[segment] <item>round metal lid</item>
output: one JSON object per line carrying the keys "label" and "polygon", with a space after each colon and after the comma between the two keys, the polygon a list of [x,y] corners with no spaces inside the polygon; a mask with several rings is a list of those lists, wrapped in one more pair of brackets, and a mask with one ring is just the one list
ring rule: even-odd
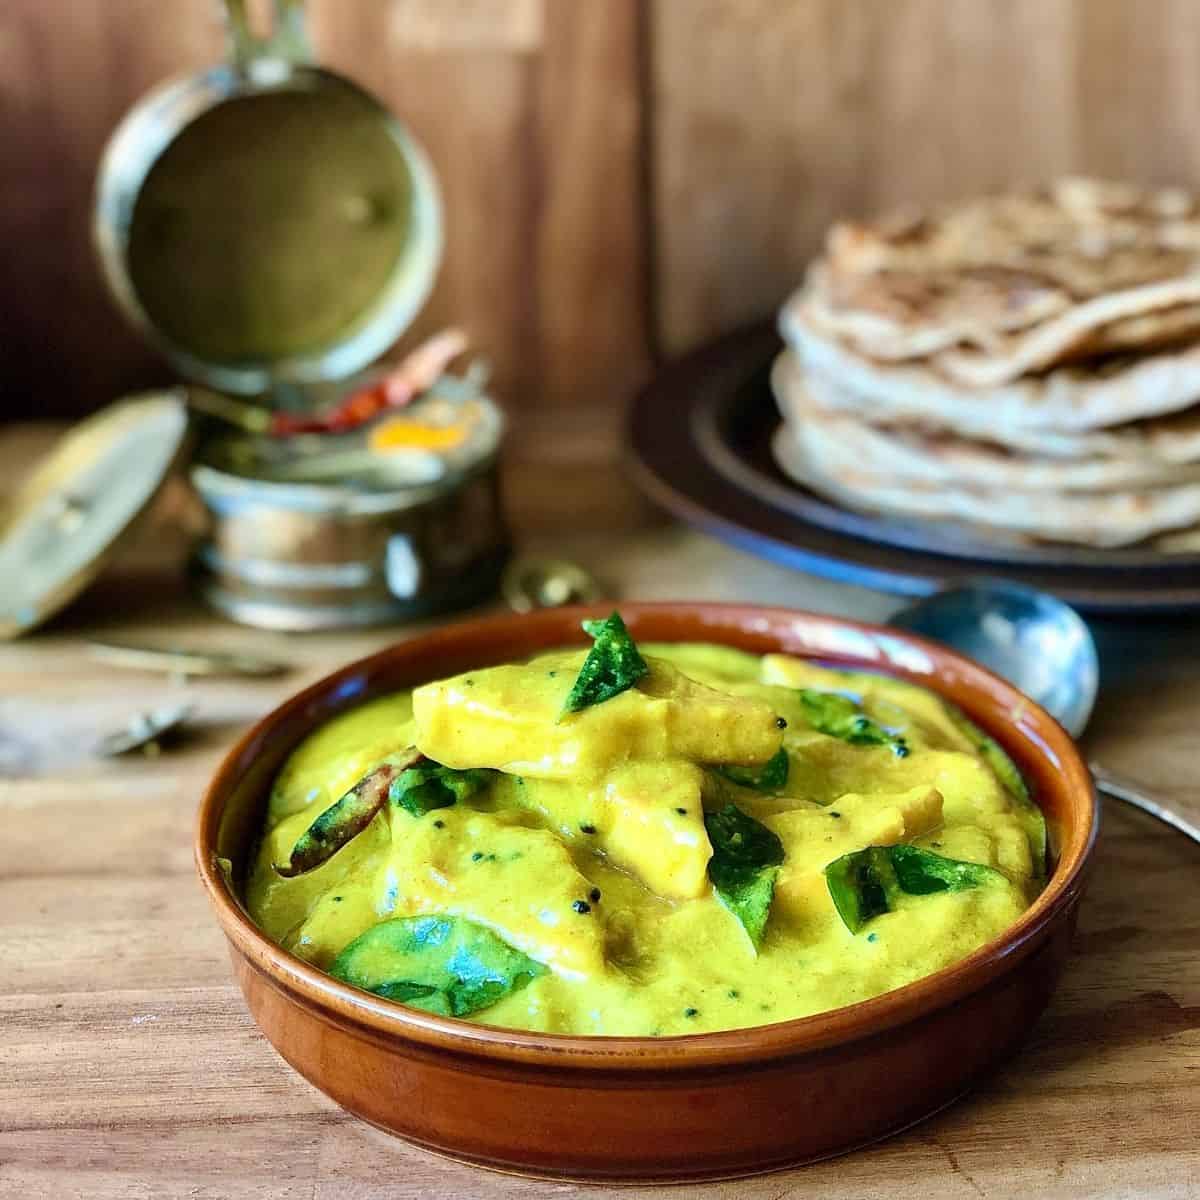
{"label": "round metal lid", "polygon": [[432,289],[442,253],[441,203],[433,170],[420,146],[375,98],[348,80],[305,62],[301,53],[285,57],[274,42],[233,63],[162,85],[143,98],[124,118],[105,149],[96,185],[93,234],[107,281],[124,312],[185,377],[220,390],[249,394],[346,378],[379,358],[409,326]]}
{"label": "round metal lid", "polygon": [[189,427],[183,395],[173,391],[138,395],[104,409],[67,433],[0,512],[0,638],[11,639],[31,630],[64,607],[96,577],[116,549],[123,534],[154,498],[183,452]]}

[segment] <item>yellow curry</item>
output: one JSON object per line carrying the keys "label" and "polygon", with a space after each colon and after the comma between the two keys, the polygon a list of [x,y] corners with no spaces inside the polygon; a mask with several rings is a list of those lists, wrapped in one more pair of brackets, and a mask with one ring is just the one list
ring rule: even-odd
{"label": "yellow curry", "polygon": [[268,934],[298,956],[378,995],[499,1026],[593,1035],[665,1036],[744,1027],[799,1017],[873,997],[951,964],[1012,925],[1039,891],[1045,871],[1045,826],[1017,771],[998,745],[932,692],[889,677],[832,670],[785,655],[754,656],[716,645],[634,645],[616,617],[588,624],[595,646],[467,673],[370,702],[326,724],[299,746],[277,776],[246,892],[250,913]]}

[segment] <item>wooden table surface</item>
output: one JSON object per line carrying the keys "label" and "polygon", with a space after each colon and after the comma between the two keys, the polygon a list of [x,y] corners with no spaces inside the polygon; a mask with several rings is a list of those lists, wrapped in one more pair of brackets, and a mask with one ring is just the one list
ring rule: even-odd
{"label": "wooden table surface", "polygon": [[[443,1161],[370,1130],[345,1114],[291,1071],[257,1032],[233,984],[224,945],[193,873],[192,820],[201,789],[235,735],[295,689],[404,632],[293,636],[266,634],[220,622],[189,600],[177,571],[183,549],[181,493],[166,496],[134,546],[75,607],[44,630],[0,651],[0,1197],[203,1198],[587,1197],[612,1189],[514,1179]],[[1200,1190],[1200,848],[1142,816],[1110,804],[1073,959],[1056,999],[1015,1061],[951,1109],[878,1147],[813,1167],[708,1187],[623,1189],[625,1196],[939,1200],[944,1197],[1195,1197]],[[756,600],[882,619],[894,601],[786,572],[667,523],[646,509],[617,472],[614,422],[576,412],[527,420],[515,433],[508,477],[510,506],[524,549],[568,551],[625,597]],[[1200,790],[1200,624],[1156,622],[1102,628],[1105,688],[1089,737],[1089,753],[1165,792]],[[186,641],[274,654],[295,664],[288,677],[264,681],[199,680],[185,689],[198,708],[193,734],[161,757],[95,761],[88,750],[99,733],[181,689],[158,676],[108,669],[88,659],[81,642],[99,636]],[[50,440],[52,430],[20,427],[0,431],[0,487],[6,487]]]}

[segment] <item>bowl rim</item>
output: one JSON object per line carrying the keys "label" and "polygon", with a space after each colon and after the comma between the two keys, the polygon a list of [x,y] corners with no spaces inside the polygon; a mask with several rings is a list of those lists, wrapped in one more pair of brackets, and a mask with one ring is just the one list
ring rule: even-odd
{"label": "bowl rim", "polygon": [[[1083,888],[1099,831],[1099,807],[1093,781],[1074,742],[1054,718],[1004,679],[955,651],[904,630],[786,607],[731,603],[607,602],[479,618],[439,626],[353,661],[293,694],[254,724],[225,755],[203,796],[196,819],[194,853],[201,881],[230,945],[279,989],[330,1020],[374,1037],[497,1061],[578,1070],[686,1070],[773,1062],[872,1037],[934,1012],[986,987],[1039,948],[1062,913],[1074,906]],[[1002,703],[1031,750],[1046,761],[1063,801],[1082,815],[1062,845],[1053,874],[1038,897],[1012,926],[962,959],[917,980],[863,1001],[801,1018],[732,1030],[654,1038],[533,1032],[438,1016],[383,999],[340,982],[271,941],[251,919],[217,858],[217,838],[226,802],[258,747],[281,724],[363,674],[377,672],[386,661],[470,639],[499,645],[514,627],[541,623],[578,627],[580,619],[606,615],[616,607],[633,628],[645,617],[693,616],[706,627],[705,639],[721,645],[721,631],[752,630],[779,644],[778,624],[793,622],[799,640],[814,629],[876,652],[873,661],[851,652],[795,648],[784,652],[914,679],[913,664],[924,664],[930,688],[950,700],[938,683],[953,680],[978,697]],[[968,716],[994,737],[996,725],[970,710]],[[356,690],[344,707],[363,702]],[[672,641],[647,635],[646,641]]]}

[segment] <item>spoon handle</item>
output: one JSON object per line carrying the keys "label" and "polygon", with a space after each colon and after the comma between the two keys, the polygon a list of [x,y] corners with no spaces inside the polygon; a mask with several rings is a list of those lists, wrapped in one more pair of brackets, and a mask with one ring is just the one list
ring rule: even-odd
{"label": "spoon handle", "polygon": [[1134,806],[1166,823],[1193,840],[1200,844],[1200,815],[1179,811],[1185,806],[1179,801],[1167,802],[1147,794],[1134,782],[1112,772],[1096,762],[1090,762],[1089,766],[1097,787],[1102,793]]}

